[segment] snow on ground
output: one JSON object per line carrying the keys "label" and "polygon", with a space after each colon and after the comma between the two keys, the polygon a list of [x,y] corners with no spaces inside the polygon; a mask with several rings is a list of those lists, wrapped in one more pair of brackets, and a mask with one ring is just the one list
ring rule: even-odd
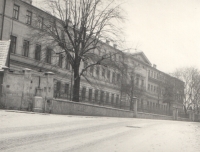
{"label": "snow on ground", "polygon": [[159,120],[138,119],[132,118],[119,118],[103,117],[81,116],[58,115],[33,113],[16,111],[10,111],[0,110],[0,151],[7,152],[15,151],[20,152],[33,152],[37,151],[46,152],[60,152],[64,151],[69,152],[139,152],[200,152],[200,123],[175,121]]}

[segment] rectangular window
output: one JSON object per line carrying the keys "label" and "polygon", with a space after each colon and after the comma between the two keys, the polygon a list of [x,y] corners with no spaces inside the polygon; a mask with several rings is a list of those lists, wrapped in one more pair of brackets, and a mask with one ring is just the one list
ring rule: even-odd
{"label": "rectangular window", "polygon": [[150,90],[150,84],[148,84],[148,90]]}
{"label": "rectangular window", "polygon": [[143,88],[144,84],[144,80],[142,80],[141,85]]}
{"label": "rectangular window", "polygon": [[51,48],[47,48],[46,53],[46,63],[52,64],[51,63],[52,49]]}
{"label": "rectangular window", "polygon": [[84,86],[82,89],[82,100],[83,102],[86,98],[86,88]]}
{"label": "rectangular window", "polygon": [[102,68],[102,77],[105,77],[105,70],[106,69]]}
{"label": "rectangular window", "polygon": [[61,69],[62,68],[63,62],[63,58],[64,58],[63,54],[59,54],[59,60],[58,65]]}
{"label": "rectangular window", "polygon": [[92,99],[92,89],[89,89],[89,100],[91,103]]}
{"label": "rectangular window", "polygon": [[35,60],[40,60],[41,58],[41,45],[36,45],[35,50]]}
{"label": "rectangular window", "polygon": [[98,78],[99,76],[99,67],[96,67],[96,74]]}
{"label": "rectangular window", "polygon": [[69,70],[70,70],[70,64],[68,56],[66,56],[66,69]]}
{"label": "rectangular window", "polygon": [[117,74],[117,82],[121,81],[120,80],[120,74]]}
{"label": "rectangular window", "polygon": [[153,85],[151,85],[151,91],[153,91]]}
{"label": "rectangular window", "polygon": [[119,103],[119,95],[116,95],[116,105],[120,104]]}
{"label": "rectangular window", "polygon": [[111,103],[113,106],[114,100],[114,94],[112,94],[111,99]]}
{"label": "rectangular window", "polygon": [[110,70],[108,70],[107,73],[107,79],[110,80]]}
{"label": "rectangular window", "polygon": [[136,85],[139,86],[139,78],[137,76],[136,81]]}
{"label": "rectangular window", "polygon": [[98,102],[98,90],[95,90],[95,102]]}
{"label": "rectangular window", "polygon": [[65,84],[65,94],[67,95],[67,99],[69,95],[69,84]]}
{"label": "rectangular window", "polygon": [[90,72],[92,76],[93,75],[94,67],[95,66],[91,66],[90,68]]}
{"label": "rectangular window", "polygon": [[106,103],[109,103],[109,92],[107,92],[106,95]]}
{"label": "rectangular window", "polygon": [[38,27],[41,29],[43,29],[43,21],[44,21],[43,17],[39,16],[38,19]]}
{"label": "rectangular window", "polygon": [[10,50],[11,53],[16,53],[16,49],[17,37],[11,35],[10,37],[11,41]]}
{"label": "rectangular window", "polygon": [[100,100],[101,103],[104,103],[104,91],[101,91]]}
{"label": "rectangular window", "polygon": [[27,10],[26,19],[26,23],[30,25],[31,25],[32,21],[32,12]]}
{"label": "rectangular window", "polygon": [[56,88],[56,97],[60,97],[61,93],[61,82],[59,81],[57,81]]}
{"label": "rectangular window", "polygon": [[150,77],[153,77],[153,71],[151,71]]}
{"label": "rectangular window", "polygon": [[112,79],[112,83],[115,83],[115,73],[113,71]]}
{"label": "rectangular window", "polygon": [[18,20],[19,18],[19,11],[20,7],[19,6],[14,4],[13,13],[13,18]]}
{"label": "rectangular window", "polygon": [[24,39],[23,46],[23,54],[22,55],[26,57],[28,57],[29,51],[29,41],[25,40]]}

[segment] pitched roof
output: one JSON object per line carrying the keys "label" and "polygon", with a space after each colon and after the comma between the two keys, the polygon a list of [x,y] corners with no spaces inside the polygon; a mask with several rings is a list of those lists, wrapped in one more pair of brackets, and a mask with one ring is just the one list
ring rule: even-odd
{"label": "pitched roof", "polygon": [[[128,53],[127,54],[127,55],[131,55],[131,56],[135,57],[139,55],[141,55],[139,56],[143,58],[141,59],[143,59],[145,63],[149,64],[151,66],[152,65],[148,58],[146,56],[141,50],[140,52]],[[137,59],[137,58],[136,57],[136,59]]]}

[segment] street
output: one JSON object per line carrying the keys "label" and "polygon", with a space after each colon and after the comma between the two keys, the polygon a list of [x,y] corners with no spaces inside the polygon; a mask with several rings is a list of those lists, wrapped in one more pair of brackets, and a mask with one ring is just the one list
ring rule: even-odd
{"label": "street", "polygon": [[190,122],[171,121],[127,118],[96,117],[88,116],[81,116],[59,115],[30,113],[15,111],[10,111],[0,110],[0,151],[7,152],[34,152],[38,151],[45,152],[134,152],[200,152],[200,123]]}

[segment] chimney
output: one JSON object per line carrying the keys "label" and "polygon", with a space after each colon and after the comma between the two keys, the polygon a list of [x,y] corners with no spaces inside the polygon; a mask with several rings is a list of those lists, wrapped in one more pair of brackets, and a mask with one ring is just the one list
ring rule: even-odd
{"label": "chimney", "polygon": [[21,0],[27,3],[32,4],[32,0]]}
{"label": "chimney", "polygon": [[113,46],[116,50],[117,47],[117,44],[113,44]]}
{"label": "chimney", "polygon": [[157,69],[156,68],[158,67],[154,64],[153,63],[153,68]]}
{"label": "chimney", "polygon": [[106,40],[106,44],[109,44],[111,42],[108,40]]}

